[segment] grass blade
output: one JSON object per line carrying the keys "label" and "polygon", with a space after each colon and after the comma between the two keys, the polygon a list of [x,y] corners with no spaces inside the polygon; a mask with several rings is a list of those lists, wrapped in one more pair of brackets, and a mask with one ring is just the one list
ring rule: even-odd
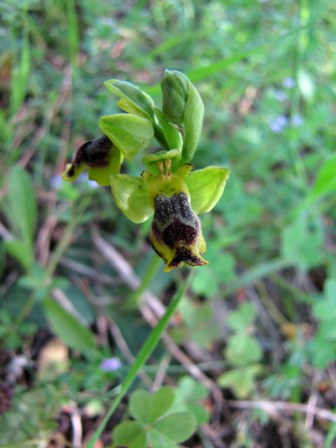
{"label": "grass blade", "polygon": [[189,275],[188,279],[181,285],[169,305],[165,313],[150,334],[135,360],[124,380],[119,393],[112,403],[111,407],[91,438],[88,443],[87,448],[94,448],[94,446],[111,417],[137,376],[140,370],[144,365],[160,341],[161,336],[168,325],[172,316],[185,293],[186,290],[190,283],[191,275]]}

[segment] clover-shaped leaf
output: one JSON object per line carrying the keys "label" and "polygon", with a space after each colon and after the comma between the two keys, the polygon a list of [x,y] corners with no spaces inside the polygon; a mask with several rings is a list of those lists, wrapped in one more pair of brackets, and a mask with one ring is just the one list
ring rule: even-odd
{"label": "clover-shaped leaf", "polygon": [[191,413],[186,411],[182,411],[166,415],[155,422],[152,427],[154,431],[156,431],[164,435],[170,439],[178,443],[182,442],[187,439],[195,432],[196,428],[196,421],[194,417]]}
{"label": "clover-shaped leaf", "polygon": [[129,404],[130,415],[137,421],[126,421],[117,426],[113,432],[114,446],[125,446],[129,448],[143,448],[148,447],[173,448],[177,448],[177,444],[187,439],[193,434],[196,429],[196,420],[193,414],[187,410],[175,410],[174,406],[175,394],[175,390],[168,386],[164,386],[154,394],[150,394],[143,390],[138,390],[132,393]]}
{"label": "clover-shaped leaf", "polygon": [[175,395],[174,389],[168,386],[165,386],[152,395],[143,390],[138,390],[133,393],[130,400],[130,413],[135,419],[144,424],[148,424],[154,422],[168,411],[174,401]]}
{"label": "clover-shaped leaf", "polygon": [[121,174],[117,174],[115,175],[111,175],[110,179],[112,192],[115,201],[120,210],[124,213],[127,218],[136,223],[140,223],[146,221],[147,218],[153,214],[153,211],[149,204],[147,188],[146,184],[142,178]]}
{"label": "clover-shaped leaf", "polygon": [[107,89],[122,99],[118,103],[119,107],[126,112],[131,113],[142,116],[145,118],[153,118],[153,111],[154,103],[150,96],[145,93],[137,86],[129,82],[112,79],[104,83]]}
{"label": "clover-shaped leaf", "polygon": [[246,398],[252,392],[255,387],[255,383],[256,377],[260,372],[262,370],[259,364],[250,365],[233,369],[226,372],[221,375],[218,380],[218,384],[222,387],[227,387],[232,388],[234,392],[238,398]]}
{"label": "clover-shaped leaf", "polygon": [[178,384],[178,391],[174,405],[174,410],[187,410],[191,412],[196,419],[198,425],[206,423],[209,419],[210,414],[208,410],[204,406],[201,402],[206,399],[209,393],[205,386],[188,376],[183,376],[180,380]]}
{"label": "clover-shaped leaf", "polygon": [[132,114],[114,114],[116,115],[105,116],[100,119],[100,127],[102,130],[109,138],[121,151],[125,156],[125,157],[129,159],[145,149],[152,139],[154,135],[154,131],[152,123],[148,119]]}
{"label": "clover-shaped leaf", "polygon": [[216,205],[223,193],[226,182],[229,176],[229,170],[225,168],[211,166],[203,169],[191,172],[185,179],[190,194],[192,207],[196,214],[208,212]]}
{"label": "clover-shaped leaf", "polygon": [[147,445],[146,442],[147,437],[146,432],[142,425],[140,423],[133,421],[125,421],[115,427],[113,431],[113,438],[115,445],[128,447],[133,448],[146,448]]}
{"label": "clover-shaped leaf", "polygon": [[231,364],[236,365],[243,365],[260,360],[262,356],[262,352],[259,344],[256,339],[248,334],[238,332],[228,339],[228,344],[225,350],[225,354],[226,358]]}

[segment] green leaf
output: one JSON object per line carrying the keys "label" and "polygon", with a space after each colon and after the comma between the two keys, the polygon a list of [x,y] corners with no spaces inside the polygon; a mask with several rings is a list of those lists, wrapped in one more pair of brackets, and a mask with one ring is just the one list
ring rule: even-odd
{"label": "green leaf", "polygon": [[18,261],[22,265],[25,270],[29,270],[33,264],[34,258],[33,250],[31,245],[23,241],[12,239],[13,240],[8,240],[4,242],[4,247],[7,253],[8,253]]}
{"label": "green leaf", "polygon": [[82,352],[84,352],[89,349],[95,349],[96,345],[94,337],[90,330],[81,324],[76,317],[69,313],[60,305],[54,300],[50,298],[46,298],[42,303],[43,303],[44,310],[55,334],[70,347]]}
{"label": "green leaf", "polygon": [[152,428],[157,431],[173,440],[178,443],[182,442],[189,438],[196,430],[196,420],[193,414],[187,411],[183,411],[170,414],[158,420],[153,424]]}
{"label": "green leaf", "polygon": [[175,397],[175,393],[174,389],[168,386],[165,386],[152,395],[143,390],[137,390],[131,395],[130,402],[130,413],[135,419],[144,424],[149,424],[154,422],[168,411],[172,405]]}
{"label": "green leaf", "polygon": [[208,212],[213,208],[222,196],[229,174],[229,170],[225,168],[215,167],[208,167],[203,169],[191,172],[185,179],[185,181],[188,187],[191,199],[191,205],[196,214]]}
{"label": "green leaf", "polygon": [[169,437],[159,432],[154,429],[151,429],[148,434],[149,441],[150,443],[149,447],[162,448],[178,448],[175,442]]}
{"label": "green leaf", "polygon": [[232,330],[239,331],[246,331],[246,328],[254,321],[256,313],[254,308],[251,303],[246,302],[241,305],[237,310],[228,313],[227,322],[229,326]]}
{"label": "green leaf", "polygon": [[315,199],[329,193],[336,192],[336,154],[326,161],[324,163],[320,169],[317,175],[315,182],[311,191],[307,199]]}
{"label": "green leaf", "polygon": [[202,347],[206,347],[219,336],[219,329],[214,321],[212,308],[206,303],[197,305],[190,302],[186,301],[181,303],[179,311],[180,310],[182,317],[189,329],[191,339]]}
{"label": "green leaf", "polygon": [[202,401],[208,397],[209,393],[206,387],[202,384],[196,381],[192,378],[188,376],[184,376],[179,380],[178,385],[178,389],[176,393],[176,399],[173,408],[174,411],[187,410],[191,412],[196,419],[198,425],[204,424],[209,421],[210,414],[208,410],[201,401]]}
{"label": "green leaf", "polygon": [[202,131],[204,111],[204,107],[203,102],[197,90],[193,85],[194,84],[189,83],[188,99],[185,110],[183,122],[184,130],[184,143],[182,151],[182,159],[183,163],[191,161],[197,148],[198,144]]}
{"label": "green leaf", "polygon": [[107,137],[119,148],[126,158],[130,159],[147,147],[154,135],[154,131],[152,123],[148,119],[132,114],[114,114],[116,115],[105,116],[100,119],[100,127]]}
{"label": "green leaf", "polygon": [[227,359],[231,364],[239,366],[239,365],[243,365],[260,360],[262,356],[262,352],[260,347],[257,341],[253,337],[243,333],[237,333],[230,337],[227,346],[225,350],[225,355]]}
{"label": "green leaf", "polygon": [[24,169],[19,166],[15,166],[9,173],[8,195],[9,203],[9,212],[12,223],[19,233],[19,236],[26,242],[32,245],[36,225],[37,213],[37,206],[35,194],[32,181],[30,175]]}
{"label": "green leaf", "polygon": [[255,386],[255,379],[257,375],[261,370],[261,365],[252,365],[245,367],[240,367],[236,369],[231,370],[221,375],[218,380],[218,384],[222,387],[227,387],[232,388],[234,392],[238,398],[244,398],[248,397],[250,393],[254,390]]}
{"label": "green leaf", "polygon": [[307,270],[322,263],[323,252],[321,250],[324,238],[321,226],[309,223],[306,217],[301,216],[294,222],[283,229],[282,236],[282,251],[283,257],[295,264],[302,270]]}
{"label": "green leaf", "polygon": [[122,384],[119,392],[117,396],[113,401],[111,406],[107,413],[90,439],[87,444],[87,448],[94,448],[95,444],[99,438],[103,430],[106,426],[108,422],[132,384],[135,380],[139,372],[143,367],[149,357],[157,346],[162,335],[176,310],[179,303],[184,296],[186,290],[190,283],[191,275],[181,283],[177,291],[168,306],[165,313],[161,318],[143,345],[134,362],[130,368]]}
{"label": "green leaf", "polygon": [[131,448],[146,448],[146,433],[142,425],[136,422],[130,421],[125,421],[116,426],[112,433],[114,445],[118,445],[125,446]]}
{"label": "green leaf", "polygon": [[127,218],[136,223],[141,223],[148,219],[153,213],[153,211],[149,204],[147,187],[142,178],[121,174],[117,174],[110,177],[112,193],[117,206],[124,213]]}
{"label": "green leaf", "polygon": [[137,86],[129,82],[112,79],[104,83],[107,89],[116,95],[122,98],[118,103],[119,107],[126,112],[133,113],[141,116],[145,118],[153,118],[153,111],[154,103],[150,96],[145,93]]}

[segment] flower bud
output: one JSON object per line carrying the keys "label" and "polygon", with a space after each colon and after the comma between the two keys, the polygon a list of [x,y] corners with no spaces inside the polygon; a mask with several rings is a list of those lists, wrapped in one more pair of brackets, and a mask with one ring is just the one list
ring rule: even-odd
{"label": "flower bud", "polygon": [[165,262],[166,266],[164,270],[168,272],[183,265],[200,266],[207,264],[207,261],[201,256],[205,251],[206,248],[204,239],[202,235],[200,221],[192,209],[187,194],[182,191],[171,196],[163,194],[158,194],[154,200],[154,217],[151,228],[151,240],[153,247],[158,254]]}
{"label": "flower bud", "polygon": [[173,123],[179,125],[183,123],[185,109],[188,97],[189,85],[189,81],[187,77],[179,71],[171,70],[165,70],[163,78],[161,82],[162,96],[162,110],[166,117]]}

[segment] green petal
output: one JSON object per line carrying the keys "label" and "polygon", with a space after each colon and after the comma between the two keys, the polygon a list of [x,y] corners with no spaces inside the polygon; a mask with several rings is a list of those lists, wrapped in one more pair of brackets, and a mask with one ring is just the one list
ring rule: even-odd
{"label": "green petal", "polygon": [[104,83],[107,89],[122,99],[118,103],[119,107],[126,112],[133,113],[141,116],[145,118],[153,118],[153,111],[154,103],[150,96],[143,92],[140,88],[129,82],[112,79]]}
{"label": "green petal", "polygon": [[208,212],[216,205],[223,193],[226,182],[229,176],[229,169],[218,167],[207,167],[207,168],[195,171],[188,175],[185,179],[185,181],[188,187],[191,200],[191,204],[194,211],[197,214]]}
{"label": "green petal", "polygon": [[155,109],[155,113],[163,133],[165,139],[170,149],[177,149],[181,150],[183,145],[183,139],[181,133],[172,125],[167,121],[163,113],[160,109],[156,108]]}
{"label": "green petal", "polygon": [[111,187],[113,196],[116,203],[120,210],[124,213],[127,218],[136,223],[144,222],[148,217],[152,215],[153,211],[149,204],[147,187],[145,182],[141,178],[120,174],[110,176]]}
{"label": "green petal", "polygon": [[102,130],[109,138],[122,152],[128,159],[132,157],[146,148],[154,136],[154,132],[152,124],[149,120],[139,116],[131,114],[114,114],[116,115],[105,116],[100,119],[100,127]]}
{"label": "green petal", "polygon": [[86,169],[88,170],[89,178],[97,182],[99,185],[106,186],[110,184],[109,175],[119,173],[121,164],[123,160],[123,156],[120,151],[105,134],[103,136],[97,139],[86,142],[78,148],[71,164],[67,164],[65,170],[62,174],[62,178],[67,181],[74,181]]}
{"label": "green petal", "polygon": [[198,145],[199,139],[201,135],[203,123],[204,109],[203,102],[197,90],[191,82],[189,85],[189,91],[188,98],[185,110],[183,122],[184,128],[184,144],[182,154],[182,161],[187,162],[191,161],[194,155]]}

